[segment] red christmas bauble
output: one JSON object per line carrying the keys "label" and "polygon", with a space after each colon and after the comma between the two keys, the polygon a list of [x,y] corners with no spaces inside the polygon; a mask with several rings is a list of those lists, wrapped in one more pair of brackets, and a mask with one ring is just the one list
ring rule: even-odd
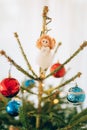
{"label": "red christmas bauble", "polygon": [[[59,78],[64,76],[66,71],[65,72],[65,68],[63,67],[52,75],[55,76],[53,77]],[[50,70],[50,72],[52,72],[62,65],[63,64],[57,63],[56,63],[53,65],[52,66]]]}
{"label": "red christmas bauble", "polygon": [[20,88],[20,84],[19,84],[18,80],[17,80],[14,78],[6,78],[2,80],[0,84],[0,92],[3,96],[8,97],[13,97],[18,93]]}

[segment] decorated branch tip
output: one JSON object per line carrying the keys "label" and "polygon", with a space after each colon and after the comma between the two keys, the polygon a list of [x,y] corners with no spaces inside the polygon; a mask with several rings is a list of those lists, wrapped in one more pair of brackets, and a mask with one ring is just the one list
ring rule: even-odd
{"label": "decorated branch tip", "polygon": [[54,53],[54,55],[53,55],[51,50],[53,50],[55,48],[56,44],[56,43],[55,39],[48,35],[47,36],[47,31],[48,33],[49,29],[47,29],[47,25],[51,22],[51,17],[50,19],[47,15],[48,11],[48,6],[44,6],[42,16],[43,17],[42,28],[41,34],[36,43],[37,48],[41,51],[40,52],[37,58],[37,63],[39,66],[40,67],[44,70],[43,71],[48,69],[48,68],[50,65],[57,50],[60,45],[59,43]]}

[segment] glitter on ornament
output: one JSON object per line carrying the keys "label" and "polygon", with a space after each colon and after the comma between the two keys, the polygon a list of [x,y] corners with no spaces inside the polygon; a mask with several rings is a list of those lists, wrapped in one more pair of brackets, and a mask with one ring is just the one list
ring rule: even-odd
{"label": "glitter on ornament", "polygon": [[[62,67],[62,68],[53,74],[53,75],[55,78],[59,78],[64,76],[66,72],[64,67]],[[57,63],[56,63],[51,66],[50,71],[51,73],[56,70],[56,69],[62,65],[63,64]]]}
{"label": "glitter on ornament", "polygon": [[27,79],[24,83],[25,87],[28,87],[35,84],[35,81],[32,79],[28,80]]}
{"label": "glitter on ornament", "polygon": [[9,101],[6,107],[6,110],[9,115],[13,116],[17,116],[18,115],[20,106],[22,105],[20,101],[12,100],[13,101]]}
{"label": "glitter on ornament", "polygon": [[85,93],[84,92],[80,87],[76,86],[71,88],[70,88],[67,96],[67,100],[70,102],[75,105],[79,105],[83,103],[85,99]]}
{"label": "glitter on ornament", "polygon": [[20,86],[20,85],[17,79],[13,78],[6,78],[2,80],[0,84],[0,92],[3,96],[11,98],[12,97],[17,96],[15,95],[19,92]]}

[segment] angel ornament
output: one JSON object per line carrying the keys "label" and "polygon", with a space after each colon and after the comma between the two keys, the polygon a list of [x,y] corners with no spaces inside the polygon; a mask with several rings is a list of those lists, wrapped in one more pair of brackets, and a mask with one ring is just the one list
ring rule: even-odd
{"label": "angel ornament", "polygon": [[37,58],[37,62],[40,67],[45,70],[46,69],[48,68],[52,61],[53,57],[52,52],[51,54],[51,50],[55,47],[55,43],[56,43],[54,38],[52,38],[49,36],[45,34],[43,35],[37,40],[36,45],[39,50],[40,48],[40,51]]}

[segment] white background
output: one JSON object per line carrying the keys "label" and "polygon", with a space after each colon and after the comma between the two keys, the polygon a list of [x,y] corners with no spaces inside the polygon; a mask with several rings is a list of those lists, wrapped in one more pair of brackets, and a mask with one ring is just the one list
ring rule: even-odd
{"label": "white background", "polygon": [[[54,61],[55,62],[59,60],[62,63],[78,48],[83,41],[87,40],[87,0],[36,0],[0,0],[0,50],[5,50],[7,54],[11,57],[20,65],[25,69],[27,70],[27,67],[21,53],[15,38],[14,37],[14,32],[18,32],[20,40],[28,58],[33,68],[36,72],[38,67],[36,64],[36,56],[38,52],[38,50],[36,47],[36,42],[39,37],[42,25],[42,14],[43,6],[45,5],[49,6],[49,15],[52,19],[52,23],[50,24],[50,28],[53,30],[48,34],[50,35],[56,39],[56,42],[62,42],[62,45],[59,50]],[[69,78],[75,75],[78,71],[82,72],[82,74],[81,78],[77,79],[76,81],[80,87],[82,87],[85,91],[87,96],[87,49],[86,47],[83,51],[68,64],[67,63],[66,68],[70,68],[70,70],[66,77]],[[8,61],[3,57],[0,57],[0,81],[8,76],[9,65]],[[17,79],[21,82],[24,78],[25,76],[18,71],[13,67],[12,68],[12,77],[18,78]],[[58,81],[58,79],[51,78],[51,82],[53,80],[55,85],[57,85]],[[86,105],[86,100],[85,103]]]}

